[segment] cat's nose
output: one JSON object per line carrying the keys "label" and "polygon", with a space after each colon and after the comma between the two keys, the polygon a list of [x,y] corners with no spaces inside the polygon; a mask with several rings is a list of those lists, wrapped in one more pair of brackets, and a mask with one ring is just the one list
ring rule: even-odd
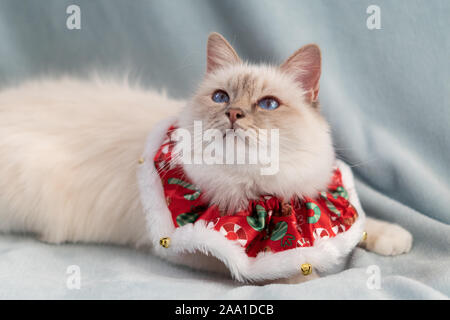
{"label": "cat's nose", "polygon": [[226,115],[229,119],[232,125],[233,124],[239,119],[245,117],[245,115],[242,109],[238,108],[230,108],[229,110],[225,112]]}

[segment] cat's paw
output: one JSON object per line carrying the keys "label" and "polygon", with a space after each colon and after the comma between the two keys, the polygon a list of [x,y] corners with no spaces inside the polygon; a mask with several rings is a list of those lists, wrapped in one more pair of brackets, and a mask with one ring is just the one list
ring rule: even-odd
{"label": "cat's paw", "polygon": [[371,233],[369,232],[366,240],[364,246],[367,250],[383,255],[389,256],[393,256],[409,252],[412,248],[413,238],[410,232],[399,226],[394,224],[385,223],[382,228],[377,228],[376,231]]}

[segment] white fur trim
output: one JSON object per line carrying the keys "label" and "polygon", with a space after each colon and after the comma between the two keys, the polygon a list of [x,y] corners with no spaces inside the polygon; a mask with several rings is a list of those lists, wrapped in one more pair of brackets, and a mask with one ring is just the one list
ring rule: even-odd
{"label": "white fur trim", "polygon": [[[202,269],[217,270],[217,264],[211,264],[211,256],[216,258],[225,264],[233,277],[239,281],[255,281],[268,280],[291,277],[299,272],[300,266],[304,263],[310,263],[316,271],[329,271],[341,261],[360,241],[364,230],[365,215],[361,207],[354,185],[351,169],[343,161],[338,161],[337,164],[341,171],[344,185],[348,191],[350,200],[358,211],[359,217],[349,230],[328,239],[323,238],[316,241],[313,247],[297,248],[275,253],[267,252],[260,252],[256,258],[248,257],[244,250],[237,241],[231,241],[224,237],[221,233],[209,228],[205,221],[200,221],[177,228],[174,227],[170,212],[167,207],[160,178],[156,171],[153,161],[154,155],[164,139],[168,128],[176,121],[175,117],[160,122],[149,135],[144,155],[145,162],[139,167],[138,178],[144,212],[146,216],[149,236],[155,254],[172,262]],[[164,237],[170,237],[171,243],[169,248],[165,248],[159,245],[159,240]]]}

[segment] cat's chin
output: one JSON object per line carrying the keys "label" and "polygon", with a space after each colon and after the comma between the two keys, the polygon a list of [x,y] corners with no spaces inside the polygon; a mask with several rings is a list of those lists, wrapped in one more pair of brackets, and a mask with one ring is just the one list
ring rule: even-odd
{"label": "cat's chin", "polygon": [[305,166],[300,165],[299,161],[288,163],[282,163],[278,172],[272,175],[261,175],[260,167],[248,165],[184,165],[184,169],[187,176],[195,185],[201,189],[203,199],[207,201],[210,205],[217,205],[223,214],[232,214],[248,207],[248,200],[255,200],[264,195],[271,195],[287,200],[293,197],[316,197],[317,193],[326,189],[332,176],[334,161],[334,153],[329,156]]}

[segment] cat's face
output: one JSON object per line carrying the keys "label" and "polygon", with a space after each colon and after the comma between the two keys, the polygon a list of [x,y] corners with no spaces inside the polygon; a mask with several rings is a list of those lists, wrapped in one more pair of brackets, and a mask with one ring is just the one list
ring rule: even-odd
{"label": "cat's face", "polygon": [[203,129],[218,129],[224,132],[228,129],[271,129],[276,128],[283,131],[281,138],[288,140],[298,138],[300,124],[304,121],[305,113],[318,113],[311,106],[304,102],[303,92],[288,75],[271,66],[256,66],[241,63],[220,69],[213,73],[207,74],[195,96],[193,97],[186,115],[193,120],[203,120]]}
{"label": "cat's face", "polygon": [[[215,202],[228,207],[230,202],[246,202],[241,198],[253,198],[265,193],[286,197],[296,195],[310,195],[326,186],[330,177],[334,155],[328,125],[319,112],[317,102],[320,72],[320,50],[314,45],[303,47],[280,66],[254,65],[243,63],[225,39],[217,34],[212,34],[208,41],[208,61],[206,74],[197,92],[188,103],[179,120],[181,127],[192,130],[194,121],[202,121],[203,130],[212,129],[220,130],[225,138],[227,130],[234,130],[239,138],[240,131],[266,129],[277,129],[279,133],[277,163],[277,170],[272,176],[262,176],[258,169],[261,165],[215,165],[207,164],[185,165],[187,175]],[[234,191],[228,191],[229,199],[223,194],[221,188],[208,183],[215,176]],[[200,152],[193,145],[194,152]]]}

